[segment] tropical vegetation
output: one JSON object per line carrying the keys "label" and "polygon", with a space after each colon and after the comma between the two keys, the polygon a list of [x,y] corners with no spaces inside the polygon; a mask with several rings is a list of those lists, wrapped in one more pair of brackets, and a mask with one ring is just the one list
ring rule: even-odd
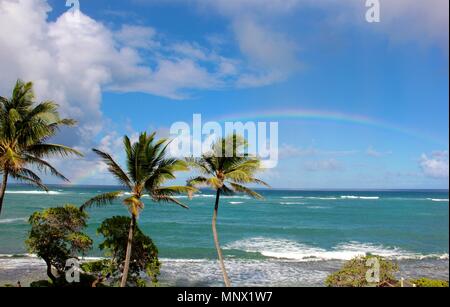
{"label": "tropical vegetation", "polygon": [[9,98],[0,96],[0,172],[2,176],[2,182],[0,188],[0,216],[2,211],[5,193],[9,177],[21,182],[34,185],[44,190],[48,190],[35,170],[47,172],[65,181],[69,180],[45,159],[56,156],[65,157],[71,155],[81,155],[78,151],[63,145],[50,143],[51,138],[55,136],[59,129],[64,126],[74,126],[75,120],[67,118],[61,118],[58,109],[58,105],[52,101],[35,102],[35,97],[32,83],[18,80]]}
{"label": "tropical vegetation", "polygon": [[[105,251],[105,255],[111,257],[110,259],[101,261],[94,263],[87,263],[82,269],[87,272],[105,275],[109,275],[111,280],[110,284],[115,285],[120,281],[121,273],[120,266],[123,265],[126,255],[126,249],[128,237],[129,226],[132,218],[124,216],[114,216],[114,217],[104,220],[96,232],[104,236],[104,240],[99,246],[100,250]],[[128,275],[127,286],[134,286],[139,287],[148,285],[142,277],[142,273],[146,273],[153,285],[157,285],[160,272],[160,263],[158,257],[158,249],[151,239],[142,232],[140,228],[136,224],[133,234],[133,247],[130,262],[129,277]]]}
{"label": "tropical vegetation", "polygon": [[[31,227],[28,238],[26,242],[29,252],[35,254],[46,262],[47,270],[47,274],[53,285],[63,284],[66,270],[66,261],[71,258],[77,259],[91,249],[93,240],[82,231],[86,226],[87,214],[79,210],[79,208],[73,205],[66,205],[62,207],[49,208],[42,211],[33,213],[29,219]],[[52,273],[54,268],[57,274]]]}
{"label": "tropical vegetation", "polygon": [[[399,285],[396,275],[399,270],[398,264],[379,256],[373,255],[362,256],[356,257],[346,262],[340,270],[329,275],[324,284],[329,287],[369,287],[367,286],[376,287],[395,287]],[[376,267],[379,267],[379,277],[377,282],[372,282],[368,280],[367,275],[371,267],[375,268],[374,263],[376,260]],[[370,260],[375,260],[371,263]]]}
{"label": "tropical vegetation", "polygon": [[[174,158],[168,157],[167,149],[169,144],[168,140],[163,138],[158,141],[155,137],[155,133],[148,134],[144,132],[140,134],[139,139],[133,143],[127,135],[123,139],[125,151],[126,169],[123,169],[113,158],[110,154],[96,149],[92,149],[103,161],[107,166],[108,170],[130,195],[121,200],[128,209],[131,216],[126,246],[126,252],[123,267],[122,278],[120,286],[125,287],[127,283],[132,255],[132,248],[134,233],[136,230],[136,223],[140,213],[144,208],[144,204],[142,198],[146,195],[156,202],[165,202],[177,204],[184,208],[188,208],[174,196],[181,193],[191,193],[195,191],[192,187],[184,186],[164,186],[165,182],[176,178],[175,173],[179,171],[188,171],[187,165],[184,161]],[[81,210],[94,206],[102,206],[111,204],[114,200],[120,198],[125,194],[122,190],[99,195],[89,200],[81,206]]]}
{"label": "tropical vegetation", "polygon": [[261,170],[261,161],[256,157],[251,156],[245,153],[248,143],[243,137],[236,135],[231,135],[225,138],[222,138],[213,143],[210,151],[204,154],[199,158],[194,158],[187,159],[189,165],[200,173],[200,175],[189,179],[186,185],[194,187],[209,187],[216,191],[212,222],[212,230],[216,250],[225,285],[230,288],[231,284],[225,266],[222,251],[220,247],[216,225],[217,221],[220,197],[222,195],[228,195],[236,193],[242,193],[254,198],[262,198],[262,196],[250,188],[245,185],[250,184],[255,184],[269,186],[265,182],[255,177],[255,174]]}

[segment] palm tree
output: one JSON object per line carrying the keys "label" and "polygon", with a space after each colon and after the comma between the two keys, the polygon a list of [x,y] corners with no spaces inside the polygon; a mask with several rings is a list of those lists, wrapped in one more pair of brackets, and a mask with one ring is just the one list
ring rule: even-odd
{"label": "palm tree", "polygon": [[[247,155],[242,152],[248,144],[241,136],[233,135],[223,139],[220,139],[213,144],[210,152],[202,155],[200,158],[192,158],[188,159],[188,164],[200,172],[201,176],[192,178],[187,181],[187,186],[198,187],[210,187],[216,191],[216,195],[212,221],[212,228],[213,236],[221,270],[223,275],[225,286],[230,287],[231,285],[224,263],[222,253],[219,242],[216,226],[220,195],[225,194],[243,193],[259,200],[262,196],[244,185],[246,184],[260,184],[268,187],[266,183],[254,177],[255,173],[261,170],[261,162],[258,158]],[[229,151],[230,147],[233,150]]]}
{"label": "palm tree", "polygon": [[[185,171],[189,169],[184,161],[167,157],[166,151],[168,144],[167,139],[155,140],[155,133],[148,135],[144,132],[140,136],[138,141],[132,144],[129,138],[125,135],[124,142],[127,171],[123,170],[114,160],[109,154],[96,149],[92,149],[104,162],[108,166],[108,170],[117,180],[117,181],[129,191],[131,195],[123,200],[123,204],[127,206],[131,216],[125,261],[124,262],[123,273],[120,286],[125,288],[127,280],[130,262],[132,247],[132,242],[137,219],[141,210],[144,208],[142,197],[147,194],[156,202],[169,202],[177,204],[185,208],[189,208],[174,197],[176,194],[192,192],[196,190],[191,187],[183,186],[172,186],[164,187],[162,186],[165,181],[176,178],[174,173],[178,171]],[[99,195],[89,200],[81,206],[81,210],[94,205],[100,206],[109,204],[114,200],[122,196],[124,191],[116,191]]]}
{"label": "palm tree", "polygon": [[39,171],[49,172],[53,175],[67,182],[68,180],[44,158],[52,156],[58,156],[65,157],[72,154],[82,156],[79,152],[69,147],[63,145],[47,143],[48,140],[56,134],[61,126],[71,126],[75,124],[74,120],[60,118],[57,104],[51,101],[46,101],[38,103],[34,101],[33,85],[31,82],[25,83],[18,79],[10,98],[0,97],[0,172],[3,178],[0,188],[0,215],[2,208],[3,202],[9,176],[19,181],[35,185],[47,191],[47,187],[43,184],[41,178],[29,167],[33,167]]}

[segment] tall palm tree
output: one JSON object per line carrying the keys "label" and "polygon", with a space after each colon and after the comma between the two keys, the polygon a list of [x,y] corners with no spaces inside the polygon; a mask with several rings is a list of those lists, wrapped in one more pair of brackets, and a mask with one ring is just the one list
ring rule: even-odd
{"label": "tall palm tree", "polygon": [[263,198],[260,194],[245,186],[247,184],[260,184],[268,187],[266,183],[254,177],[256,173],[261,170],[261,161],[257,158],[242,153],[248,143],[241,136],[233,135],[223,139],[220,139],[212,145],[211,151],[202,155],[200,158],[192,158],[188,159],[188,164],[199,171],[201,175],[188,180],[186,185],[194,187],[210,187],[216,191],[216,195],[212,221],[212,229],[215,246],[218,255],[219,263],[223,275],[225,286],[230,287],[231,285],[224,263],[222,252],[220,246],[216,226],[218,213],[220,194],[226,194],[243,193],[257,199]]}
{"label": "tall palm tree", "polygon": [[0,188],[0,215],[2,208],[3,202],[9,176],[19,181],[35,185],[43,189],[48,190],[40,178],[30,167],[41,171],[48,172],[65,181],[69,181],[44,158],[52,156],[60,156],[65,157],[72,154],[82,156],[79,152],[69,147],[63,145],[47,143],[48,140],[56,134],[61,126],[71,126],[75,124],[74,120],[60,118],[57,104],[51,101],[36,103],[32,83],[18,80],[10,98],[0,97],[0,172],[3,178]]}
{"label": "tall palm tree", "polygon": [[[185,171],[189,169],[184,161],[172,158],[168,158],[166,152],[168,144],[167,139],[155,140],[155,133],[148,135],[144,132],[139,137],[137,142],[131,143],[129,137],[125,136],[124,141],[127,171],[121,168],[109,154],[96,149],[92,150],[101,157],[108,167],[108,171],[116,178],[119,183],[129,191],[131,195],[123,200],[123,204],[127,206],[131,216],[125,261],[123,268],[123,273],[120,286],[125,288],[127,280],[130,262],[132,247],[132,242],[137,218],[144,205],[141,199],[145,195],[149,195],[155,202],[169,202],[177,204],[185,208],[188,208],[174,197],[176,194],[193,192],[194,188],[185,186],[161,186],[168,180],[176,178],[174,173],[178,171]],[[99,195],[89,200],[81,206],[81,211],[93,205],[100,206],[110,204],[114,200],[122,196],[124,191],[116,191]]]}

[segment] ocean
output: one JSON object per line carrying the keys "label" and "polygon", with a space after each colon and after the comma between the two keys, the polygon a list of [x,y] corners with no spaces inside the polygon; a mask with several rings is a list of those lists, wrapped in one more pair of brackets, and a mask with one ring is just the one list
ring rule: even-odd
{"label": "ocean", "polygon": [[[220,203],[218,225],[219,237],[232,283],[237,286],[322,286],[327,275],[336,270],[346,261],[357,255],[369,253],[385,256],[398,262],[401,269],[398,276],[407,278],[426,277],[449,280],[449,191],[329,191],[261,190],[264,200],[255,200],[243,195],[223,196]],[[145,207],[138,220],[140,228],[155,241],[162,264],[160,280],[163,286],[222,286],[222,277],[217,264],[211,229],[211,220],[215,194],[211,191],[205,190],[191,200],[182,196],[178,197],[191,208],[187,210],[172,204],[158,204],[144,197]],[[45,208],[67,204],[81,205],[84,201],[97,194],[118,189],[113,187],[97,186],[52,186],[49,194],[33,188],[19,185],[12,185],[8,187],[0,223],[0,283],[32,280],[45,275],[42,261],[28,254],[24,243],[29,227],[27,220],[31,213]],[[111,216],[128,214],[126,209],[119,201],[109,207],[90,209],[87,233],[94,239],[95,248],[88,256],[101,258],[102,254],[97,247],[102,238],[95,233],[102,220]]]}

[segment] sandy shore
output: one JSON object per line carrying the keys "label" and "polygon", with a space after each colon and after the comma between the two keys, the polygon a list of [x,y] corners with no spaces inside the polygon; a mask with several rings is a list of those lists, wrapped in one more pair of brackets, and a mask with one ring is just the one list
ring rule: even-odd
{"label": "sandy shore", "polygon": [[[276,260],[244,261],[231,259],[226,262],[230,276],[236,286],[308,286],[321,287],[327,275],[339,269],[344,261],[322,261],[300,262]],[[162,286],[222,286],[219,269],[215,260],[202,260],[162,259],[160,282]],[[23,257],[21,258],[0,258],[0,285],[9,284],[16,284],[19,279],[23,286],[28,286],[31,282],[36,280],[47,279],[45,272],[45,265],[42,260],[32,257]],[[398,276],[406,279],[424,277],[447,280],[449,279],[449,262],[445,259],[423,259],[421,260],[402,260],[398,262],[401,270]]]}

